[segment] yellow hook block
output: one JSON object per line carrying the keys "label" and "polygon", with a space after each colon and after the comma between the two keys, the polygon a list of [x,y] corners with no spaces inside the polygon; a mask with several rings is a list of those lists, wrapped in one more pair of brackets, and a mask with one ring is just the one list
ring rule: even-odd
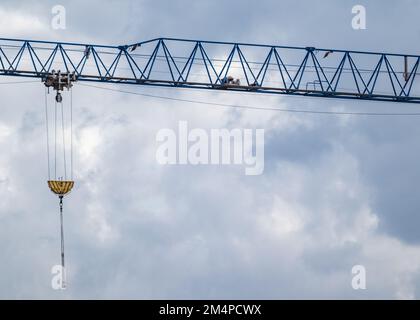
{"label": "yellow hook block", "polygon": [[63,196],[69,193],[72,189],[74,185],[74,181],[69,181],[53,180],[49,180],[48,183],[48,185],[52,192],[60,196]]}

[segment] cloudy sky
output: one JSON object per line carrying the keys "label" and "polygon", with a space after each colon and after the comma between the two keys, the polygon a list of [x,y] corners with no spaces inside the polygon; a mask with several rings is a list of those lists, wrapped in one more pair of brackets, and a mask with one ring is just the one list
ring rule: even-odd
{"label": "cloudy sky", "polygon": [[[74,125],[75,189],[65,200],[66,257],[69,287],[64,292],[51,289],[51,266],[60,263],[58,200],[47,188],[44,104],[44,89],[41,83],[3,84],[22,79],[2,77],[0,81],[0,198],[0,298],[166,298],[170,299],[255,298],[275,299],[292,298],[420,298],[420,201],[418,184],[420,180],[420,117],[376,117],[279,113],[255,110],[235,110],[124,94],[76,85],[74,89]],[[0,37],[52,40],[118,45],[164,36],[169,37],[410,53],[419,53],[419,1],[279,1],[275,0],[149,1],[2,1],[0,5]],[[163,128],[176,128],[181,119],[198,128],[265,128],[265,171],[261,176],[245,176],[241,166],[163,166],[156,163],[156,133]],[[364,102],[196,91],[130,86],[122,89],[177,98],[287,108],[389,112],[418,110],[416,105]],[[51,25],[51,7],[61,3],[67,10],[66,30],[52,30]],[[363,4],[367,11],[367,30],[352,30],[352,6]],[[353,290],[351,269],[354,265],[364,265],[367,273],[367,290]]]}

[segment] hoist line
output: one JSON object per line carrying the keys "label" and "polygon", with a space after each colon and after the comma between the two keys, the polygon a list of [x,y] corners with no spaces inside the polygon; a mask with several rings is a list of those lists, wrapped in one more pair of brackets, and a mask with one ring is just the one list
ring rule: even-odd
{"label": "hoist line", "polygon": [[67,171],[66,152],[65,136],[64,119],[64,111],[63,102],[60,102],[61,110],[62,129],[62,133],[63,151],[64,171],[64,179],[67,180]]}
{"label": "hoist line", "polygon": [[71,160],[70,172],[71,180],[73,180],[73,123],[73,92],[71,88],[70,91],[70,162]]}
{"label": "hoist line", "polygon": [[60,204],[60,218],[61,238],[61,261],[62,271],[63,275],[62,286],[65,286],[65,282],[64,284],[65,278],[65,263],[64,244],[64,235],[63,216],[63,196],[59,196],[60,201],[59,206]]}
{"label": "hoist line", "polygon": [[48,179],[51,180],[50,171],[50,154],[49,149],[50,151],[49,140],[49,130],[48,111],[48,107],[47,88],[45,88],[45,107],[46,125],[46,136],[47,154],[48,173]]}
{"label": "hoist line", "polygon": [[54,142],[55,140],[54,151],[54,175],[56,179],[57,177],[57,102],[55,102],[55,121],[54,123],[55,133]]}

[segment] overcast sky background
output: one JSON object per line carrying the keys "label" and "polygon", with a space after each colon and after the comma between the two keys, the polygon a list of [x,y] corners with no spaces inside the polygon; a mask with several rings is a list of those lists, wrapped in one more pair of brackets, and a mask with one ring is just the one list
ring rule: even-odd
{"label": "overcast sky background", "polygon": [[[65,200],[65,234],[69,287],[65,292],[51,289],[51,266],[60,263],[58,200],[47,188],[44,110],[44,87],[39,83],[25,84],[0,84],[0,255],[0,298],[166,298],[170,299],[243,298],[420,298],[420,196],[420,117],[363,117],[292,114],[253,110],[229,110],[196,104],[160,100],[78,86],[74,88],[75,128],[75,189]],[[34,1],[3,1],[0,5],[0,37],[53,40],[119,45],[163,36],[185,38],[409,53],[419,54],[419,1],[221,1]],[[192,128],[264,128],[266,132],[265,172],[260,176],[245,176],[243,166],[159,166],[155,159],[157,131],[162,128],[177,128],[179,120],[186,120]],[[418,110],[416,105],[347,101],[139,87],[123,87],[138,92],[218,102],[289,108],[389,112]],[[367,290],[354,291],[351,286],[351,267],[357,264],[365,265],[367,272]],[[363,4],[367,10],[367,30],[354,31],[351,26],[352,5]],[[51,30],[51,7],[63,4],[67,11],[67,30]],[[17,79],[2,77],[0,83]]]}

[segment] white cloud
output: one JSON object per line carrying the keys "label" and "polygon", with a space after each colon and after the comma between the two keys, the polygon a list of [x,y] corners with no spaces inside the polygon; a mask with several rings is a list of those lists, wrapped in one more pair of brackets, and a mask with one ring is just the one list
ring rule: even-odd
{"label": "white cloud", "polygon": [[[74,88],[75,170],[76,187],[65,201],[65,229],[70,285],[68,291],[59,293],[50,290],[50,267],[59,261],[57,201],[46,188],[45,128],[43,121],[43,89],[37,85],[11,86],[2,91],[2,118],[0,124],[0,192],[0,251],[7,264],[0,264],[0,297],[53,298],[347,298],[418,298],[420,255],[420,245],[403,241],[404,232],[391,234],[381,227],[389,218],[377,203],[388,197],[399,208],[397,226],[407,220],[416,226],[413,216],[403,216],[405,198],[398,199],[392,194],[381,194],[386,185],[397,186],[404,183],[397,179],[404,170],[399,160],[414,159],[406,168],[413,173],[418,164],[417,120],[370,120],[352,117],[336,117],[227,109],[133,96],[78,86]],[[372,43],[370,36],[366,38],[347,33],[344,26],[339,33],[322,33],[326,25],[320,17],[319,12],[328,7],[335,19],[342,20],[339,6],[334,3],[306,5],[304,10],[318,12],[297,26],[294,19],[301,9],[291,4],[286,14],[272,9],[278,3],[267,1],[251,14],[245,5],[240,6],[236,19],[246,12],[247,22],[231,24],[231,2],[222,6],[217,2],[209,4],[195,4],[187,15],[171,2],[171,10],[162,10],[162,4],[148,2],[148,6],[131,4],[132,12],[141,11],[143,19],[123,13],[118,16],[118,23],[109,24],[101,15],[92,15],[78,2],[69,9],[68,30],[57,37],[95,42],[106,37],[108,43],[122,43],[125,38],[162,36],[170,30],[180,36],[271,42],[281,42],[272,38],[273,30],[281,30],[281,38],[311,46],[312,42],[360,47]],[[231,167],[189,166],[162,167],[155,163],[155,134],[161,128],[176,128],[179,120],[186,120],[194,127],[212,128],[233,127],[263,127],[266,131],[266,163],[264,175],[257,177],[243,177],[243,170]],[[330,107],[339,109],[368,107],[344,102],[282,98],[271,96],[133,87],[129,90],[201,100],[246,105],[320,109]],[[0,25],[3,35],[51,34],[48,23],[33,14],[7,6],[0,7]],[[351,290],[351,269],[356,263],[367,267],[367,290],[363,293]],[[115,6],[96,2],[90,5],[104,11],[104,16],[115,17]],[[404,197],[415,196],[418,180]],[[221,12],[220,24],[213,24],[214,12]],[[390,41],[382,41],[378,46],[387,47]],[[393,144],[381,144],[391,137]],[[370,177],[377,172],[381,180]],[[404,38],[395,37],[395,45]]]}
{"label": "white cloud", "polygon": [[31,34],[42,34],[48,31],[49,26],[44,23],[39,17],[34,15],[27,12],[13,10],[0,7],[0,29],[5,37],[7,35],[10,37],[14,36],[17,37],[24,35]]}

